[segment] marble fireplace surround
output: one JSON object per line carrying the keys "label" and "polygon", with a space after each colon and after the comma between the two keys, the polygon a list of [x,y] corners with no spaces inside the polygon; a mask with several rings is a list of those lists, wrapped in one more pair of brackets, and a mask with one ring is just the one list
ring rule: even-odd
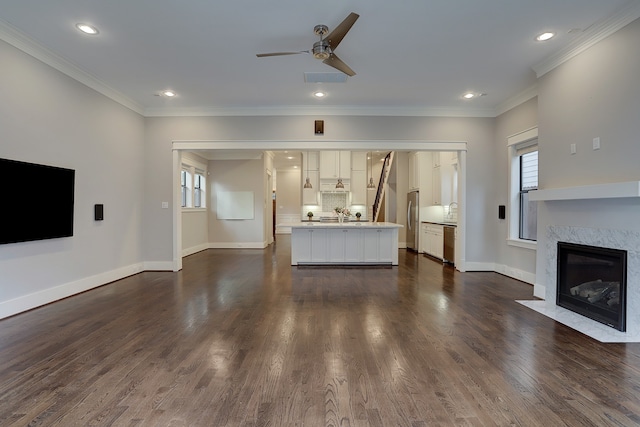
{"label": "marble fireplace surround", "polygon": [[[545,300],[522,300],[518,302],[538,312],[602,342],[640,342],[640,232],[632,230],[600,228],[591,228],[562,225],[549,225],[545,232],[545,242],[546,254],[544,278],[545,288]],[[607,248],[627,250],[627,297],[626,332],[621,332],[591,319],[556,305],[557,277],[557,245],[559,241]],[[640,182],[634,181],[622,183],[546,190],[538,190],[535,199],[539,201],[570,200],[627,197],[640,197]]]}

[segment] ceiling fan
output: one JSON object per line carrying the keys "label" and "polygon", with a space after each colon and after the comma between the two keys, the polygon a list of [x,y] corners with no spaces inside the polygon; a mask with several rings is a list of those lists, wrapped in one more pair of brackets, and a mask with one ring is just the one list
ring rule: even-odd
{"label": "ceiling fan", "polygon": [[325,37],[328,32],[328,27],[325,25],[316,25],[313,32],[320,37],[320,40],[314,43],[312,49],[303,51],[289,52],[278,52],[257,54],[257,57],[262,57],[291,55],[304,53],[307,54],[312,53],[315,58],[323,61],[323,63],[335,68],[349,76],[354,76],[356,73],[339,58],[334,52],[337,47],[347,33],[359,17],[359,15],[352,12],[330,33]]}

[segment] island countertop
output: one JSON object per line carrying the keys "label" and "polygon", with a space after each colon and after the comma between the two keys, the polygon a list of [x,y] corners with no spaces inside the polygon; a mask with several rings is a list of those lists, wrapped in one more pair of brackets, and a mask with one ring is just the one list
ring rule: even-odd
{"label": "island countertop", "polygon": [[403,228],[403,225],[389,222],[372,222],[346,221],[342,223],[336,222],[324,222],[302,221],[304,222],[286,224],[293,229],[296,228],[350,228],[356,227],[363,228]]}

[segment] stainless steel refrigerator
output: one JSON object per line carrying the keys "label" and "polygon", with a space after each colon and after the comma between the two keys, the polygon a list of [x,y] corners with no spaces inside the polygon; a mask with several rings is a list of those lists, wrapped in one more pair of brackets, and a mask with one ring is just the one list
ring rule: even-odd
{"label": "stainless steel refrigerator", "polygon": [[418,251],[419,233],[419,191],[412,191],[408,193],[407,200],[407,215],[406,238],[406,243],[407,249],[410,249],[414,251]]}

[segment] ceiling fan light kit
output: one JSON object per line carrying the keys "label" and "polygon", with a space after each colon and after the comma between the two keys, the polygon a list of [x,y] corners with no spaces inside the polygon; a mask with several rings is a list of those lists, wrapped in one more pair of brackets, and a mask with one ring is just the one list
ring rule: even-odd
{"label": "ceiling fan light kit", "polygon": [[349,76],[354,76],[356,73],[348,66],[335,54],[335,50],[356,21],[360,16],[352,12],[331,32],[325,38],[324,36],[329,30],[326,25],[316,25],[313,32],[320,37],[320,40],[314,43],[311,50],[292,52],[275,52],[271,53],[257,54],[257,57],[279,56],[290,55],[305,53],[312,53],[315,58],[322,60],[324,64],[328,65],[340,71]]}

